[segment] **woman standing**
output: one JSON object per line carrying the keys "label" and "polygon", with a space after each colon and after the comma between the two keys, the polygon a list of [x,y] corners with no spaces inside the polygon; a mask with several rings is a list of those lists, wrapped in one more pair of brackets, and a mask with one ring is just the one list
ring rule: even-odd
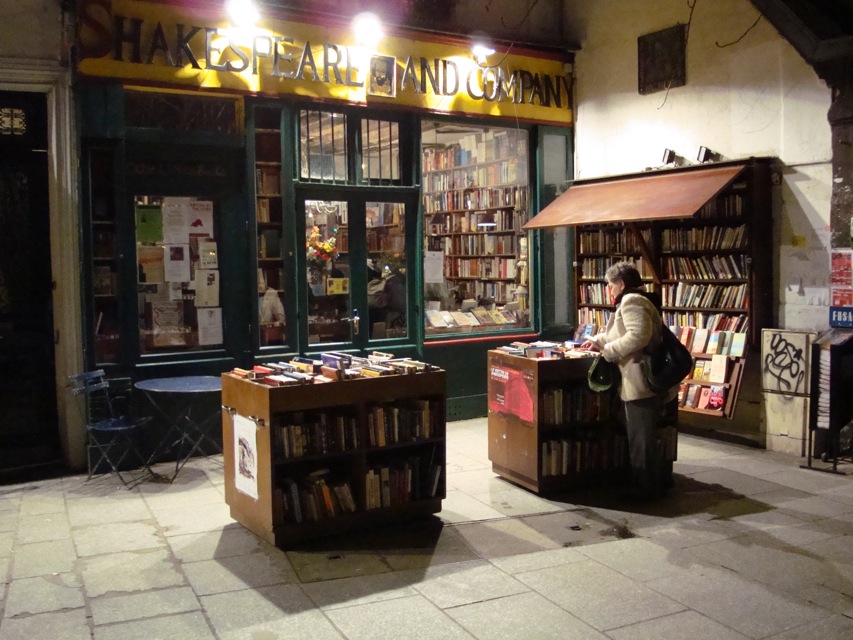
{"label": "woman standing", "polygon": [[628,262],[619,262],[609,267],[604,276],[617,308],[607,323],[605,330],[584,343],[581,348],[599,351],[606,361],[616,363],[621,375],[620,397],[623,402],[625,423],[628,437],[629,454],[637,497],[650,498],[661,495],[669,481],[665,476],[661,449],[657,437],[657,427],[668,404],[677,395],[677,386],[662,397],[651,391],[645,383],[641,367],[641,360],[647,347],[654,349],[660,342],[663,328],[659,298],[645,290],[640,274],[634,265]]}

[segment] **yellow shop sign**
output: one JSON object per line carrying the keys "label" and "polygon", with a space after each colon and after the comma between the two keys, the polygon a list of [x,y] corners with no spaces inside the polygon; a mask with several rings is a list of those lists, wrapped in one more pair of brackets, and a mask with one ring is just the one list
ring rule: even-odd
{"label": "yellow shop sign", "polygon": [[504,51],[493,54],[494,63],[477,64],[465,44],[412,39],[401,35],[386,36],[374,52],[355,45],[352,34],[342,27],[283,20],[273,16],[263,18],[254,28],[233,27],[219,5],[172,4],[131,0],[82,0],[79,13],[77,70],[83,75],[166,87],[227,90],[257,94],[284,94],[380,106],[389,103],[438,111],[515,117],[527,120],[568,124],[571,120],[571,81],[566,56],[532,55]]}

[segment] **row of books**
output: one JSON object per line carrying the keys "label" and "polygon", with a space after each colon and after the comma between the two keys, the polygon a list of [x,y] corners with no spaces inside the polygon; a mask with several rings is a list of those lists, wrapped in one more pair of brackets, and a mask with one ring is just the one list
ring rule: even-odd
{"label": "row of books", "polygon": [[401,404],[381,404],[371,407],[367,415],[368,440],[371,446],[382,447],[392,444],[417,441],[427,439],[440,432],[440,426],[437,422],[437,418],[441,415],[435,401],[424,399],[410,399]]}
{"label": "row of books", "polygon": [[663,251],[682,251],[728,249],[740,249],[748,246],[748,232],[745,224],[735,227],[729,227],[718,225],[688,228],[668,228],[661,231],[661,243]]}
{"label": "row of books", "polygon": [[745,354],[747,333],[716,330],[688,326],[680,327],[674,326],[670,328],[682,344],[693,353],[716,354],[741,357]]}
{"label": "row of books", "polygon": [[285,521],[299,524],[306,521],[317,521],[335,517],[344,514],[357,512],[358,508],[349,481],[331,481],[327,468],[311,473],[299,482],[287,477],[282,480],[282,484],[275,492],[275,498],[281,506]]}
{"label": "row of books", "polygon": [[445,277],[452,278],[499,278],[504,279],[515,278],[516,272],[516,262],[514,258],[484,257],[459,258],[445,256],[444,261],[444,269]]}
{"label": "row of books", "polygon": [[729,356],[720,354],[715,354],[709,359],[696,358],[694,361],[694,366],[690,377],[692,381],[701,381],[721,384],[727,382],[730,362]]}
{"label": "row of books", "polygon": [[661,294],[664,306],[708,308],[745,309],[748,304],[748,288],[746,284],[733,285],[713,284],[688,284],[680,281],[678,284],[665,284],[661,286]]}
{"label": "row of books", "polygon": [[628,457],[627,438],[624,434],[596,431],[586,431],[575,438],[564,438],[548,440],[541,443],[541,475],[545,477],[562,476],[602,470],[609,470],[628,467]]}
{"label": "row of books", "polygon": [[267,363],[263,365],[254,365],[252,369],[233,368],[228,374],[270,387],[338,381],[356,378],[367,378],[390,375],[400,375],[415,374],[436,369],[433,365],[408,358],[397,358],[392,354],[375,351],[366,357],[336,352],[323,353],[316,357],[295,356],[288,362]]}
{"label": "row of books", "polygon": [[591,392],[586,384],[576,384],[566,388],[557,388],[549,389],[540,394],[540,422],[545,426],[561,426],[571,424],[596,422],[608,419],[612,416],[610,397],[606,394],[600,394]]}
{"label": "row of books", "polygon": [[684,407],[723,412],[722,411],[724,407],[727,394],[727,388],[722,385],[703,385],[686,383],[682,383],[679,388],[678,399],[679,405]]}
{"label": "row of books", "polygon": [[432,237],[428,239],[429,250],[440,250],[449,256],[516,255],[518,247],[517,238],[514,234],[476,234],[476,235]]}
{"label": "row of books", "polygon": [[431,235],[439,235],[469,233],[481,233],[499,231],[513,231],[520,229],[525,220],[524,213],[520,210],[509,207],[500,209],[472,211],[459,211],[435,213],[431,215],[428,228]]}
{"label": "row of books", "polygon": [[747,315],[738,313],[733,314],[720,312],[690,311],[672,311],[664,310],[663,315],[664,324],[671,327],[691,326],[698,328],[706,328],[710,331],[721,330],[746,333],[749,324]]}
{"label": "row of books", "polygon": [[527,188],[520,186],[506,186],[493,188],[473,188],[460,191],[449,191],[430,194],[425,194],[423,198],[425,213],[431,214],[442,212],[470,210],[489,208],[510,207],[527,210]]}
{"label": "row of books", "polygon": [[433,173],[425,172],[423,186],[425,193],[431,193],[455,190],[462,190],[482,185],[515,184],[526,181],[526,163],[521,163],[515,158],[510,158],[505,161],[476,167],[471,166],[455,168],[445,171]]}
{"label": "row of books", "polygon": [[324,455],[329,453],[356,450],[361,444],[362,440],[359,435],[358,421],[355,416],[338,413],[322,411],[317,413],[309,414],[298,412],[274,418],[271,434],[273,441],[273,448],[277,455],[285,459],[295,458],[307,455]]}
{"label": "row of books", "polygon": [[[742,216],[743,212],[743,196],[739,193],[729,193],[710,200],[698,213],[698,217],[703,219],[720,218],[737,218]],[[746,184],[738,184],[731,187],[734,189],[746,189]]]}
{"label": "row of books", "polygon": [[[603,279],[607,270],[615,261],[609,257],[601,257],[599,258],[584,258],[580,262],[582,278],[586,278]],[[643,257],[636,257],[632,261],[640,273],[642,278],[651,280],[652,274],[647,262]]]}
{"label": "row of books", "polygon": [[517,314],[511,310],[486,309],[485,307],[477,307],[468,311],[453,311],[429,309],[425,311],[427,326],[436,329],[465,327],[494,326],[513,324],[517,322]]}
{"label": "row of books", "polygon": [[706,255],[698,257],[665,257],[662,262],[665,279],[679,279],[683,278],[694,279],[742,279],[748,276],[747,259],[744,254],[728,254],[726,255]]}
{"label": "row of books", "polygon": [[257,194],[260,196],[280,195],[280,169],[277,167],[260,167],[256,169],[256,182]]}
{"label": "row of books", "polygon": [[526,289],[512,282],[506,281],[492,281],[479,279],[461,278],[455,278],[448,276],[444,276],[449,280],[466,280],[464,286],[467,295],[476,299],[489,299],[494,300],[496,304],[501,305],[514,301],[517,294],[517,290],[524,290],[520,293],[526,293]]}
{"label": "row of books", "polygon": [[424,172],[441,170],[480,163],[492,162],[509,158],[523,158],[527,153],[527,132],[513,130],[495,131],[491,130],[480,133],[473,133],[463,136],[457,143],[442,147],[426,146],[422,155],[423,167]]}
{"label": "row of books", "polygon": [[425,469],[422,460],[417,457],[412,457],[404,463],[390,466],[382,466],[369,469],[365,477],[365,509],[370,510],[393,507],[428,498],[438,495],[442,469],[442,465],[432,464]]}
{"label": "row of books", "polygon": [[[578,233],[578,254],[586,253],[593,254],[601,253],[605,254],[640,253],[640,248],[635,233],[620,226],[606,227],[590,231],[582,231]],[[642,234],[647,243],[651,240],[651,233],[650,229],[642,229]]]}

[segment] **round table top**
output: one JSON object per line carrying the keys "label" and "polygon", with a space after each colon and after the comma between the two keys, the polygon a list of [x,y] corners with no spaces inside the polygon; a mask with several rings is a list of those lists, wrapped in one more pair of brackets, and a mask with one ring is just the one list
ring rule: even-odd
{"label": "round table top", "polygon": [[216,376],[177,376],[173,377],[156,378],[139,381],[135,383],[135,387],[143,391],[150,392],[175,393],[194,393],[217,392],[221,392],[221,378]]}

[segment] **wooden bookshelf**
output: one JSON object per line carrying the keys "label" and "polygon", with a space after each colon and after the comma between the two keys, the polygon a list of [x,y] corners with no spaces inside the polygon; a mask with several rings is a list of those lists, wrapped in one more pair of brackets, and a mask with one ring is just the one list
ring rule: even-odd
{"label": "wooden bookshelf", "polygon": [[[279,108],[256,106],[253,113],[253,125],[255,180],[254,190],[257,238],[257,276],[260,315],[263,304],[263,295],[273,288],[284,306],[285,282],[282,245],[283,231],[281,180],[282,162],[281,139],[281,112]],[[272,319],[266,318],[260,322],[259,340],[261,346],[284,344],[286,337],[284,317],[277,317]]]}
{"label": "wooden bookshelf", "polygon": [[[463,136],[455,143],[426,146],[423,152],[423,170],[424,238],[426,251],[443,253],[443,276],[448,289],[459,291],[462,298],[493,301],[499,308],[509,303],[517,303],[519,320],[512,325],[527,326],[528,284],[525,279],[527,256],[527,234],[521,229],[529,216],[529,187],[526,132],[484,130]],[[447,331],[426,322],[427,334]],[[466,329],[495,329],[495,325],[475,325]]]}
{"label": "wooden bookshelf", "polygon": [[[700,207],[691,218],[657,218],[654,211],[645,212],[642,221],[579,225],[575,227],[575,287],[578,303],[578,325],[592,324],[603,328],[615,307],[609,299],[604,274],[607,268],[616,261],[625,260],[637,263],[648,289],[658,292],[662,299],[664,323],[670,327],[703,327],[746,334],[749,347],[757,348],[761,329],[771,324],[772,256],[770,185],[770,166],[766,159],[750,159],[722,189]],[[732,418],[746,357],[738,357],[730,368],[732,378],[726,380],[726,408],[721,411],[701,411],[687,406],[682,409],[720,417]],[[668,170],[669,176],[684,173],[698,174],[719,165]],[[617,180],[636,180],[640,189],[643,174],[619,176]],[[724,163],[735,167],[742,163]]]}
{"label": "wooden bookshelf", "polygon": [[118,259],[114,153],[113,149],[96,147],[88,151],[87,195],[90,225],[90,289],[92,300],[92,327],[94,360],[96,365],[115,363],[119,362],[121,345],[119,287],[119,264]]}
{"label": "wooden bookshelf", "polygon": [[[594,393],[588,389],[587,372],[594,358],[536,359],[512,355],[494,349],[488,353],[488,455],[495,473],[536,493],[542,494],[619,480],[625,476],[629,468],[627,436],[616,420],[613,395]],[[659,429],[666,460],[675,460],[677,436],[674,426]]]}
{"label": "wooden bookshelf", "polygon": [[[265,540],[280,547],[311,538],[381,525],[439,512],[445,492],[445,372],[437,371],[284,387],[270,387],[229,374],[222,374],[223,432],[226,500],[233,518]],[[235,481],[235,414],[256,422],[257,499],[239,490]],[[327,488],[337,492],[330,513],[325,505],[316,510],[306,509],[321,477]],[[347,493],[353,500],[348,507],[346,497]]]}

